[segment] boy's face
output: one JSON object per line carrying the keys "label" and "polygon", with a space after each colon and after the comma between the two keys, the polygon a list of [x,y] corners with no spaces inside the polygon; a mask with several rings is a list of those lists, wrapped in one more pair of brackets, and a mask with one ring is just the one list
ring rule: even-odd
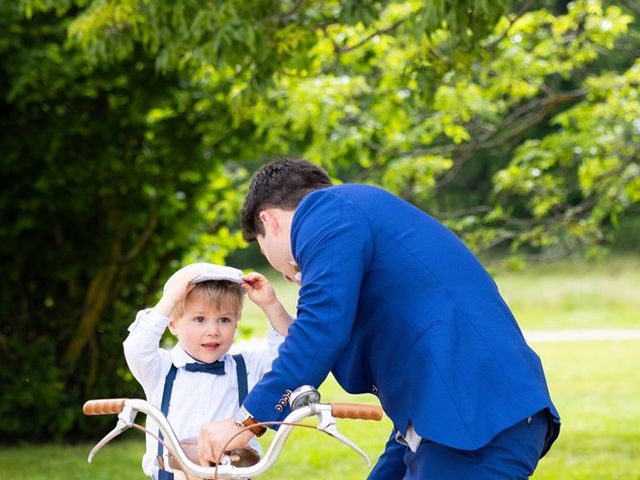
{"label": "boy's face", "polygon": [[183,315],[178,318],[172,318],[169,322],[170,331],[177,336],[182,346],[189,355],[202,362],[209,363],[216,361],[229,350],[233,342],[238,320],[236,313],[229,307],[223,305],[221,309],[217,309],[213,302],[206,301],[201,294],[187,300]]}

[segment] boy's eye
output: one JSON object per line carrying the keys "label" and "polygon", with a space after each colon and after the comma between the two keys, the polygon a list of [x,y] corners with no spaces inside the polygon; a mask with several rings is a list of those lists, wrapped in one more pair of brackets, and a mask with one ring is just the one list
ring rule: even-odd
{"label": "boy's eye", "polygon": [[224,324],[231,323],[232,320],[228,317],[221,317],[219,320],[220,323]]}
{"label": "boy's eye", "polygon": [[198,316],[193,319],[195,323],[202,323],[206,322],[206,318],[202,316]]}

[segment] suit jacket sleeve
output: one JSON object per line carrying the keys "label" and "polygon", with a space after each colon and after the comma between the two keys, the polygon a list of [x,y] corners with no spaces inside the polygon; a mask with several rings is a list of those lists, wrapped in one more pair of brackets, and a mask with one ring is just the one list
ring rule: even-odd
{"label": "suit jacket sleeve", "polygon": [[286,408],[280,415],[276,406],[288,389],[292,390],[306,384],[318,387],[325,378],[348,343],[356,312],[361,282],[372,256],[372,240],[368,222],[358,207],[334,193],[326,190],[320,190],[305,197],[295,212],[291,235],[293,255],[300,267],[302,276],[302,286],[299,293],[297,318],[292,325],[271,370],[255,387],[244,402],[245,408],[257,419],[263,421],[275,420],[287,413]]}

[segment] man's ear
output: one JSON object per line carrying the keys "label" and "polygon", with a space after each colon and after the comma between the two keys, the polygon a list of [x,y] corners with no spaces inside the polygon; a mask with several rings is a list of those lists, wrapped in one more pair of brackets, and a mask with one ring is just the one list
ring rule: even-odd
{"label": "man's ear", "polygon": [[273,233],[277,233],[279,227],[279,223],[277,218],[272,211],[266,210],[262,210],[259,214],[259,218],[261,221],[266,232],[267,230]]}

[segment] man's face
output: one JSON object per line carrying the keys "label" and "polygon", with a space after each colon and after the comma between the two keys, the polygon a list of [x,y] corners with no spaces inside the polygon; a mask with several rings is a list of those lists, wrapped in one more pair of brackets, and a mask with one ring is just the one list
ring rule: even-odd
{"label": "man's face", "polygon": [[197,295],[187,301],[183,315],[176,319],[171,319],[169,325],[171,332],[177,336],[182,346],[187,353],[201,362],[210,363],[220,359],[230,348],[233,342],[238,320],[237,315],[229,307],[218,309],[201,295]]}
{"label": "man's face", "polygon": [[273,268],[282,274],[287,281],[294,281],[297,270],[296,264],[293,258],[291,251],[290,239],[288,235],[278,235],[266,228],[265,229],[265,235],[257,235],[257,240],[261,251]]}

